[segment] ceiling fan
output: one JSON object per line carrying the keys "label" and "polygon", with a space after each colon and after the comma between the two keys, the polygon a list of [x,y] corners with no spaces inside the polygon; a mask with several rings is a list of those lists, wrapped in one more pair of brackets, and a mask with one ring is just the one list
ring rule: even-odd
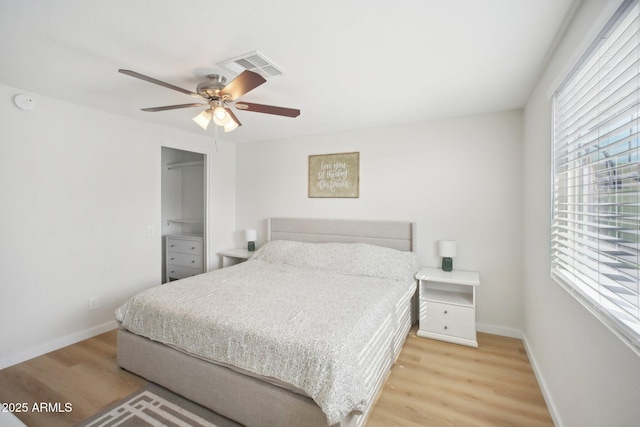
{"label": "ceiling fan", "polygon": [[266,79],[259,74],[248,70],[244,71],[227,84],[225,77],[217,74],[207,75],[208,80],[197,85],[196,93],[136,72],[124,69],[118,69],[120,73],[171,89],[204,100],[208,104],[198,103],[193,103],[147,108],[140,109],[144,112],[154,112],[195,107],[209,107],[192,119],[205,130],[212,120],[217,125],[223,127],[225,132],[230,132],[242,125],[229,107],[232,105],[237,109],[246,111],[270,114],[295,118],[300,114],[300,110],[246,102],[237,102],[238,98],[266,82]]}

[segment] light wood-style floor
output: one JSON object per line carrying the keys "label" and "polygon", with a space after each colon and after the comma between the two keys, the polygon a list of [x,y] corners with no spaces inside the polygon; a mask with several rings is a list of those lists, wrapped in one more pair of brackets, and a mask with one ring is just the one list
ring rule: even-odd
{"label": "light wood-style floor", "polygon": [[[554,426],[551,419],[521,341],[482,333],[478,334],[479,350],[418,337],[412,330],[367,423],[367,427],[412,426],[533,426]],[[60,403],[63,410],[65,403],[72,403],[72,412],[36,412],[16,413],[17,417],[29,427],[46,427],[71,426],[142,387],[147,381],[117,367],[116,362],[116,333],[112,331],[0,371],[0,403],[27,403],[29,408],[41,402]]]}
{"label": "light wood-style floor", "polygon": [[498,426],[537,427],[554,425],[521,340],[482,333],[478,333],[479,349],[417,337],[414,329],[410,333],[399,357],[391,372],[368,421],[367,427],[405,427],[444,426],[451,427],[474,426],[494,427]]}
{"label": "light wood-style floor", "polygon": [[147,381],[119,368],[116,363],[116,330],[109,332],[2,370],[0,370],[0,402],[9,403],[28,403],[29,408],[42,402],[61,403],[72,403],[72,411],[51,413],[29,411],[25,413],[14,413],[18,418],[29,427],[53,427],[72,426],[98,412],[103,408],[141,388]]}

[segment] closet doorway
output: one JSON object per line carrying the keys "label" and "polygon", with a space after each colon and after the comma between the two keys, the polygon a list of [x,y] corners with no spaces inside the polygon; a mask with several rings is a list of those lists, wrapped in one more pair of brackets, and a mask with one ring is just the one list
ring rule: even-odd
{"label": "closet doorway", "polygon": [[206,264],[206,220],[207,216],[206,199],[206,164],[207,158],[205,154],[176,149],[162,146],[161,161],[162,165],[161,180],[161,194],[163,257],[162,283],[204,273],[207,269]]}

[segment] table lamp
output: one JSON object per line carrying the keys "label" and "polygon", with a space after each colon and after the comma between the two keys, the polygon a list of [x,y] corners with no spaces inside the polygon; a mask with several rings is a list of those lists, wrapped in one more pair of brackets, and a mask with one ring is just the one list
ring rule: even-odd
{"label": "table lamp", "polygon": [[439,252],[442,259],[442,270],[448,272],[452,271],[453,266],[453,262],[452,258],[457,255],[456,241],[452,240],[439,240]]}
{"label": "table lamp", "polygon": [[248,242],[248,251],[255,251],[255,242],[257,239],[257,231],[254,229],[246,229],[245,232],[246,241]]}

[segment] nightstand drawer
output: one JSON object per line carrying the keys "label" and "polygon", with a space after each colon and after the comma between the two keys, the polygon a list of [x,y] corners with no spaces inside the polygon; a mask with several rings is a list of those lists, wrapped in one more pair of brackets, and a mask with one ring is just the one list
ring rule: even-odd
{"label": "nightstand drawer", "polygon": [[167,252],[167,263],[171,265],[176,265],[184,267],[194,268],[201,271],[203,263],[202,260],[202,256],[182,253],[173,252],[169,251],[171,252]]}
{"label": "nightstand drawer", "polygon": [[167,238],[167,251],[199,255],[203,255],[203,249],[202,240],[181,239],[177,238]]}
{"label": "nightstand drawer", "polygon": [[420,329],[429,332],[458,337],[472,340],[476,339],[475,323],[471,323],[452,321],[445,318],[433,318],[429,317],[424,319],[420,319]]}
{"label": "nightstand drawer", "polygon": [[453,321],[464,322],[475,322],[475,309],[472,307],[467,307],[455,305],[439,303],[430,301],[423,301],[421,305],[421,317],[426,316],[437,318],[445,318]]}
{"label": "nightstand drawer", "polygon": [[181,279],[197,275],[202,273],[202,269],[191,268],[175,265],[167,265],[167,279]]}

